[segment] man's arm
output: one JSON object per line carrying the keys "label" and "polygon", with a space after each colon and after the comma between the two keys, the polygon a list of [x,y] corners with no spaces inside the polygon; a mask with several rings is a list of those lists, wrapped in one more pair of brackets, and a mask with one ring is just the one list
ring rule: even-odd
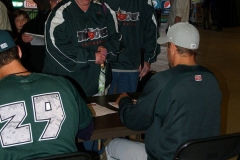
{"label": "man's arm", "polygon": [[64,68],[68,71],[71,72],[88,67],[89,63],[95,63],[96,57],[98,54],[95,53],[98,51],[94,51],[90,49],[83,47],[78,44],[77,33],[73,35],[72,30],[73,26],[71,26],[72,23],[68,21],[75,20],[71,18],[73,17],[66,17],[71,15],[58,14],[58,13],[62,13],[64,11],[58,11],[62,9],[61,7],[57,9],[56,14],[53,11],[50,15],[50,18],[47,20],[45,29],[46,37],[46,54],[48,54]]}
{"label": "man's arm", "polygon": [[94,130],[94,124],[92,119],[91,121],[88,125],[88,126],[84,128],[79,130],[77,134],[77,138],[84,140],[89,140]]}
{"label": "man's arm", "polygon": [[176,15],[174,23],[176,23],[181,22],[181,21],[186,9],[187,9],[187,5],[188,7],[190,3],[189,0],[177,0],[176,3]]}
{"label": "man's arm", "polygon": [[144,12],[141,12],[145,15],[141,15],[141,20],[144,24],[144,28],[143,37],[142,44],[144,51],[144,68],[139,68],[141,72],[140,73],[140,77],[142,77],[146,75],[150,68],[150,64],[154,62],[156,62],[157,55],[160,53],[160,46],[161,45],[157,44],[157,38],[159,37],[159,33],[157,24],[155,12],[154,8],[150,2],[150,4],[146,2],[144,5]]}
{"label": "man's arm", "polygon": [[142,94],[138,99],[136,104],[134,105],[131,98],[125,95],[121,95],[122,97],[118,100],[119,102],[119,112],[122,123],[129,128],[133,130],[146,130],[152,123],[154,116],[154,111],[158,97],[161,91],[161,83],[159,79],[160,78],[151,78],[146,85]]}
{"label": "man's arm", "polygon": [[78,111],[80,112],[75,114],[79,114],[79,123],[78,125],[79,129],[77,134],[77,138],[79,138],[83,140],[89,140],[94,130],[94,125],[92,117],[92,113],[91,111],[84,100],[82,98],[79,93],[73,85],[67,80],[69,83],[67,84],[71,87],[76,100],[77,106],[78,104]]}
{"label": "man's arm", "polygon": [[177,16],[176,15],[174,23],[182,22],[181,21],[181,17]]}
{"label": "man's arm", "polygon": [[[94,129],[94,125],[91,111],[84,100],[83,99],[76,88],[75,87],[69,80],[63,77],[59,76],[58,79],[59,80],[63,82],[63,86],[69,94],[67,95],[69,95],[68,99],[71,99],[72,103],[72,105],[66,107],[74,107],[74,109],[76,112],[74,116],[76,116],[77,119],[78,117],[78,123],[75,124],[78,130],[76,137],[85,140],[89,140],[91,136]],[[72,115],[68,115],[66,116],[70,116]]]}
{"label": "man's arm", "polygon": [[124,46],[122,40],[122,36],[119,32],[118,28],[118,24],[115,11],[111,9],[109,5],[105,3],[104,4],[106,8],[106,12],[105,14],[107,18],[108,38],[106,42],[102,45],[107,49],[108,54],[107,57],[107,61],[110,62],[116,62],[117,60],[117,56],[124,48]]}

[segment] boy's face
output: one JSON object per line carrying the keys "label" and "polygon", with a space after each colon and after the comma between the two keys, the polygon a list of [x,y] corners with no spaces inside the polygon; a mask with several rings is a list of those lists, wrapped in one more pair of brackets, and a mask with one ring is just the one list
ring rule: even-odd
{"label": "boy's face", "polygon": [[21,16],[16,17],[14,21],[17,29],[19,32],[21,30],[23,26],[28,20],[29,19],[26,19],[23,15],[19,15]]}

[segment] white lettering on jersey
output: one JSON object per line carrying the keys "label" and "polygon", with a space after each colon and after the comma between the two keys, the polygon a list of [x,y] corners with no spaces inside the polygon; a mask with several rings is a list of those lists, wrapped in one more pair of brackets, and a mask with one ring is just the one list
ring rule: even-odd
{"label": "white lettering on jersey", "polygon": [[25,102],[21,101],[14,103],[12,103],[0,106],[0,123],[6,122],[6,123],[2,128],[0,131],[0,136],[2,147],[8,147],[30,143],[33,141],[31,131],[31,125],[29,124],[22,125],[22,123],[25,119],[27,115],[26,106],[25,107]]}
{"label": "white lettering on jersey", "polygon": [[[0,106],[0,123],[5,123],[5,125],[1,128],[0,133],[0,138],[2,147],[8,147],[31,143],[33,142],[32,134],[31,125],[30,123],[26,124],[22,124],[28,114],[27,115],[26,105],[24,101],[17,102],[6,104]],[[61,98],[60,93],[56,92],[52,92],[54,93],[50,93],[32,96],[33,109],[35,122],[42,122],[47,123],[40,137],[39,136],[39,141],[46,140],[56,139],[60,132],[63,123],[66,118],[65,112],[63,107]]]}
{"label": "white lettering on jersey", "polygon": [[64,121],[66,117],[62,104],[61,98],[59,93],[48,93],[50,94],[45,94],[32,96],[33,105],[35,122],[47,122],[47,124],[40,138],[39,137],[39,141],[43,140],[56,139],[61,129],[62,124]]}

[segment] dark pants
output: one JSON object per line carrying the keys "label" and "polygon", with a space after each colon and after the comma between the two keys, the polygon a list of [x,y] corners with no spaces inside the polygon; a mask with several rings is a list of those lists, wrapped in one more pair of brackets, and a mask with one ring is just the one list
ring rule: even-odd
{"label": "dark pants", "polygon": [[156,19],[158,24],[160,25],[161,23],[161,9],[159,8],[160,9],[155,9],[156,15]]}

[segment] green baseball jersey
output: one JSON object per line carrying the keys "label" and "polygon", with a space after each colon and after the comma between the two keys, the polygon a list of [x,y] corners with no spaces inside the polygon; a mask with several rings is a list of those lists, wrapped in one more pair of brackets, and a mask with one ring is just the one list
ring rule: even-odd
{"label": "green baseball jersey", "polygon": [[73,152],[77,151],[75,144],[75,138],[79,129],[84,129],[92,121],[92,114],[88,107],[79,94],[69,81],[62,77],[34,73],[27,76],[22,76],[10,75],[0,80],[0,138],[1,142],[0,155],[1,160],[29,159]]}
{"label": "green baseball jersey", "polygon": [[125,98],[121,100],[119,106],[121,119],[124,125],[133,130],[146,130],[145,137],[145,146],[148,157],[148,160],[172,160],[175,152],[180,145],[188,140],[215,136],[220,134],[220,118],[221,92],[216,77],[207,69],[199,65],[193,66],[179,65],[168,70],[153,75],[146,85],[141,96],[139,97],[136,105],[132,105],[132,102],[130,98]]}

